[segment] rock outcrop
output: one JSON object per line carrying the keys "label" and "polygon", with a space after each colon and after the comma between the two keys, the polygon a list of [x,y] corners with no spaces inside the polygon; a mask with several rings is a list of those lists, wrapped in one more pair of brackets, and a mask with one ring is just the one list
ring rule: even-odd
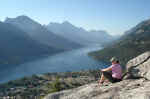
{"label": "rock outcrop", "polygon": [[142,77],[146,79],[150,80],[150,51],[146,52],[131,60],[127,63],[127,67],[128,73],[129,74],[128,77],[133,78],[141,78]]}
{"label": "rock outcrop", "polygon": [[96,82],[94,83],[88,84],[74,89],[66,90],[50,94],[43,99],[150,99],[150,61],[150,52],[145,52],[145,53],[129,61],[127,64],[128,73],[130,77],[127,78],[129,79],[126,79],[120,82],[116,83],[104,84],[100,86]]}

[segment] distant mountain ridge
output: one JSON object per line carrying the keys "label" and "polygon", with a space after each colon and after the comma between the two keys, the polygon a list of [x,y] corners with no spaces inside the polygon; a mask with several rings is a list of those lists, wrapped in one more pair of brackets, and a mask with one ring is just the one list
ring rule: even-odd
{"label": "distant mountain ridge", "polygon": [[94,30],[88,31],[80,27],[77,27],[73,25],[69,22],[67,21],[62,22],[64,23],[50,23],[47,25],[42,26],[41,24],[28,17],[28,16],[23,15],[15,18],[6,18],[5,23],[9,23],[14,25],[18,27],[28,34],[29,35],[35,40],[37,40],[44,44],[58,48],[68,50],[81,47],[83,46],[92,45],[96,44],[103,45],[107,43],[112,42],[115,38],[107,33],[108,32],[99,30],[101,31]]}
{"label": "distant mountain ridge", "polygon": [[63,37],[74,41],[75,42],[77,42],[84,45],[99,44],[104,44],[110,42],[114,40],[114,38],[105,31],[98,31],[94,30],[90,31],[86,31],[85,29],[78,27],[75,26],[70,23],[71,22],[66,21],[62,23],[49,23],[48,25],[44,26],[49,30],[58,35],[63,36]]}
{"label": "distant mountain ridge", "polygon": [[[101,40],[102,45],[103,44],[112,42],[112,41],[116,38],[110,35],[105,31],[99,30],[93,30],[89,31],[90,33],[89,32],[90,37],[93,37],[93,41],[94,39],[96,43],[96,40]],[[93,36],[93,34],[94,34],[94,35]]]}
{"label": "distant mountain ridge", "polygon": [[15,18],[6,18],[5,23],[9,23],[16,26],[26,32],[31,38],[40,42],[47,45],[60,49],[67,50],[73,49],[81,47],[81,45],[70,40],[64,38],[55,34],[48,30],[39,23],[26,16],[22,15],[24,16],[19,16]]}

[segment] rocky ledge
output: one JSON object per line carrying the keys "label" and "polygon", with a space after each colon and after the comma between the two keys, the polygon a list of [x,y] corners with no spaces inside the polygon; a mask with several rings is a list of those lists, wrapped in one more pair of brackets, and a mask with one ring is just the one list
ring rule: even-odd
{"label": "rocky ledge", "polygon": [[146,52],[141,55],[140,55],[133,59],[128,62],[126,68],[127,66],[127,72],[122,81],[117,83],[106,83],[100,86],[95,82],[96,83],[87,84],[83,86],[76,88],[68,90],[66,90],[54,93],[48,95],[43,99],[150,99],[150,52]]}

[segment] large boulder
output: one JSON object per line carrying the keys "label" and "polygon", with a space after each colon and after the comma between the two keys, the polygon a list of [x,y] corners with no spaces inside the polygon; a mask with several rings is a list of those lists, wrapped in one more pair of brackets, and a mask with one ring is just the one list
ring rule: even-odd
{"label": "large boulder", "polygon": [[138,78],[143,77],[149,80],[150,80],[150,51],[149,51],[147,52],[146,52],[129,61],[127,64],[128,79],[129,78]]}

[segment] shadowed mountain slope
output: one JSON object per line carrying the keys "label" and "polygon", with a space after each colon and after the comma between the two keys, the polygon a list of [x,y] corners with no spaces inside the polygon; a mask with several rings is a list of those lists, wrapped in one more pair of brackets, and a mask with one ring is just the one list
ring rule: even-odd
{"label": "shadowed mountain slope", "polygon": [[115,56],[119,58],[122,63],[123,64],[124,64],[129,60],[138,55],[146,51],[150,50],[150,20],[145,20],[147,21],[144,21],[140,23],[136,26],[127,32],[126,33],[126,34],[121,37],[119,41],[110,46],[105,47],[103,50],[98,51],[90,53],[88,54],[94,57],[96,59],[100,60],[107,61],[113,56]]}
{"label": "shadowed mountain slope", "polygon": [[81,47],[81,45],[74,42],[70,40],[64,38],[55,34],[48,30],[43,26],[37,22],[33,20],[28,17],[23,15],[24,16],[19,16],[15,18],[7,18],[5,21],[5,23],[9,23],[14,25],[18,27],[27,33],[31,38],[40,42],[47,45],[60,49],[67,50],[73,49]]}
{"label": "shadowed mountain slope", "polygon": [[34,40],[24,32],[20,29],[10,24],[6,23],[4,23],[0,22],[0,59],[1,69],[4,68],[6,68],[5,65],[10,65],[23,63],[30,60],[40,58],[40,56],[45,56],[53,54],[58,52],[65,51],[63,50],[58,49],[45,45],[44,45]]}

